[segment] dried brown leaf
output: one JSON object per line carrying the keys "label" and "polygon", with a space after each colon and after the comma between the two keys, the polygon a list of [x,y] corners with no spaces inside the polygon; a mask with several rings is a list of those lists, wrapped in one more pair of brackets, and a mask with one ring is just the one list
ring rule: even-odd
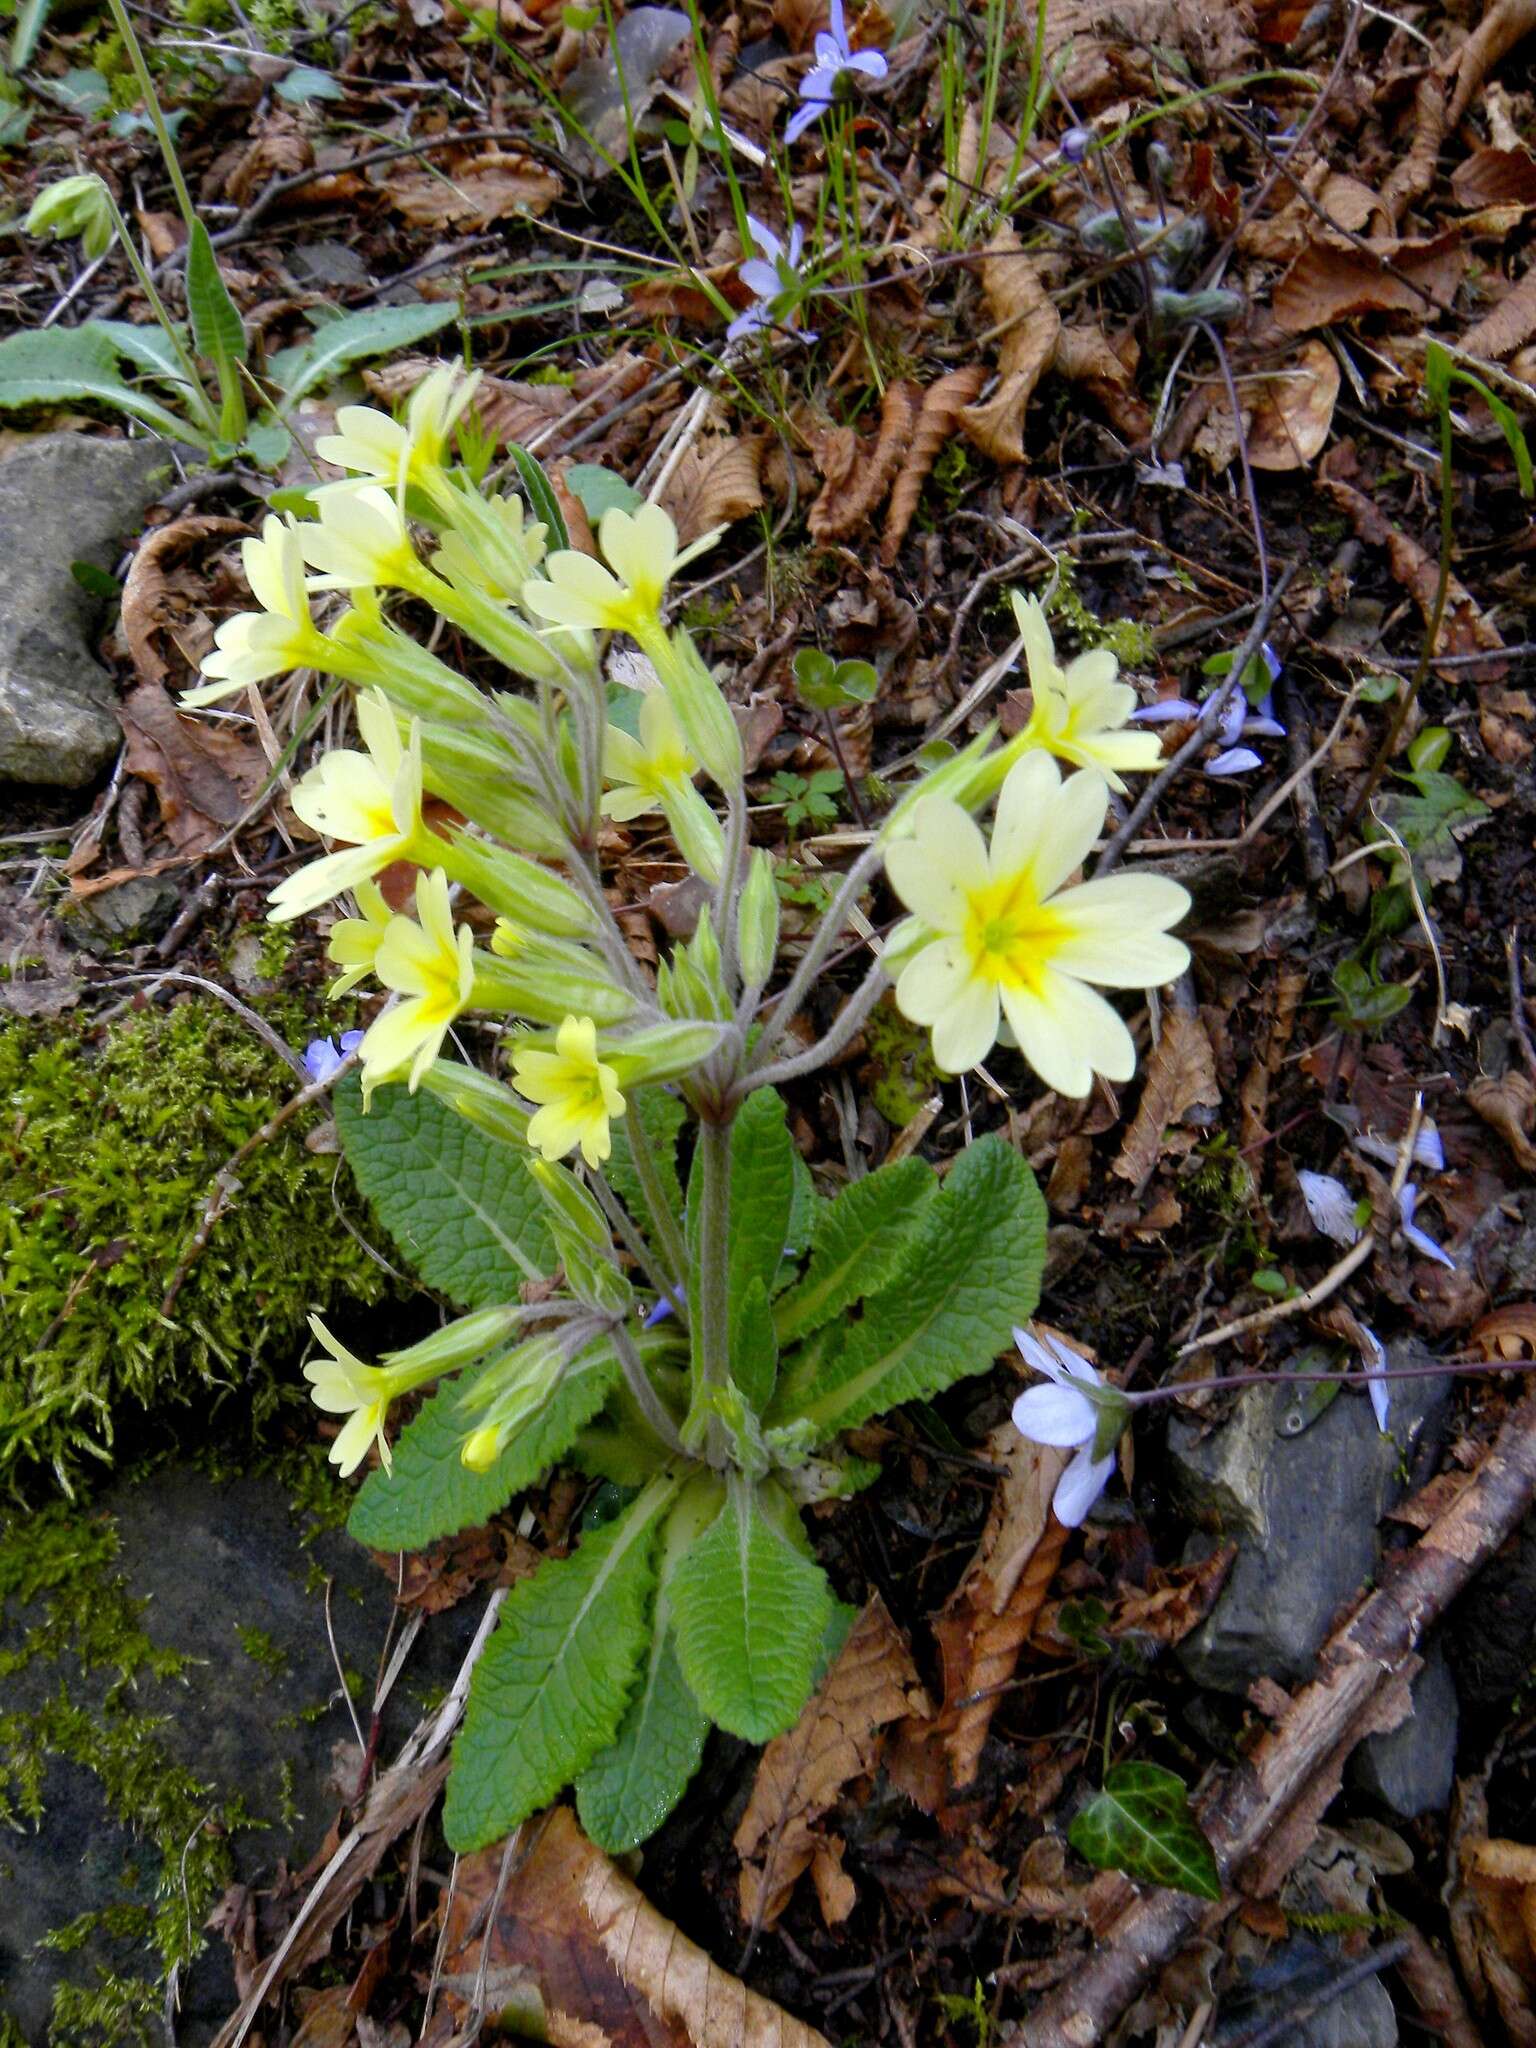
{"label": "dried brown leaf", "polygon": [[1456,81],[1447,116],[1447,127],[1455,130],[1491,70],[1513,46],[1536,27],[1536,0],[1493,0],[1478,27],[1462,47],[1450,68]]}
{"label": "dried brown leaf", "polygon": [[1198,1014],[1169,1005],[1164,1009],[1160,1036],[1148,1062],[1140,1103],[1134,1121],[1110,1170],[1139,1189],[1149,1180],[1161,1157],[1165,1130],[1181,1121],[1192,1107],[1219,1108],[1221,1097],[1209,1035]]}
{"label": "dried brown leaf", "polygon": [[1536,1089],[1523,1073],[1511,1068],[1501,1077],[1482,1076],[1471,1084],[1466,1095],[1468,1104],[1504,1141],[1519,1166],[1526,1172],[1536,1172],[1536,1147],[1531,1143],[1530,1135],[1536,1116]]}
{"label": "dried brown leaf", "polygon": [[[883,1748],[884,1730],[895,1721],[911,1717],[926,1719],[931,1711],[905,1639],[877,1594],[860,1613],[843,1647],[794,1728],[773,1740],[761,1756],[749,1803],[733,1839],[743,1861],[739,1884],[743,1917],[755,1926],[773,1926],[782,1913],[801,1874],[811,1868],[828,1924],[852,1907],[852,1886],[816,1823],[836,1804],[848,1786],[872,1773]],[[830,1898],[839,1907],[846,1896],[848,1906],[834,1915],[825,1912]]]}
{"label": "dried brown leaf", "polygon": [[1470,354],[1492,360],[1503,358],[1525,343],[1536,331],[1536,266],[1532,266],[1501,299],[1492,310],[1463,334],[1459,345]]}
{"label": "dried brown leaf", "polygon": [[1475,150],[1451,172],[1450,185],[1455,204],[1469,211],[1499,205],[1536,206],[1536,153],[1524,147],[1510,149],[1487,147]]}
{"label": "dried brown leaf", "polygon": [[[650,1905],[630,1879],[586,1839],[570,1811],[562,1806],[524,1824],[525,1854],[508,1857],[502,1844],[460,1860],[445,1933],[442,1984],[446,2001],[462,2019],[474,1998],[483,1968],[486,2011],[515,2014],[521,2030],[565,2048],[828,2048],[824,2037],[730,1976]],[[482,1925],[504,1872],[507,1876],[493,1924]]]}
{"label": "dried brown leaf", "polygon": [[1062,327],[1056,337],[1051,366],[1055,372],[1084,388],[1102,407],[1112,424],[1132,443],[1145,441],[1151,429],[1151,413],[1133,386],[1134,348],[1131,344],[1132,361],[1125,361],[1106,335],[1094,326]]}
{"label": "dried brown leaf", "polygon": [[[229,727],[215,726],[179,714],[161,683],[144,681],[131,690],[117,707],[126,738],[124,769],[155,787],[161,821],[181,856],[203,851],[239,820],[267,777],[267,762],[260,748]],[[76,882],[77,896],[95,892]]]}
{"label": "dried brown leaf", "polygon": [[495,222],[519,215],[538,218],[561,196],[561,178],[535,158],[519,153],[487,148],[439,170],[428,169],[391,177],[386,187],[389,204],[411,224],[431,230],[484,228]]}
{"label": "dried brown leaf", "polygon": [[722,434],[702,437],[685,450],[661,494],[660,502],[673,518],[681,541],[685,546],[713,529],[744,517],[761,508],[763,499],[759,478],[761,444]]}
{"label": "dried brown leaf", "polygon": [[[1409,592],[1427,623],[1433,614],[1439,573],[1437,561],[1415,539],[1391,526],[1376,504],[1351,485],[1335,478],[1324,478],[1325,487],[1348,516],[1359,538],[1370,545],[1386,548],[1393,577]],[[1435,651],[1439,654],[1462,654],[1496,649],[1504,645],[1496,627],[1487,619],[1463,584],[1453,574],[1449,581],[1446,604]],[[1497,680],[1497,673],[1486,670],[1482,672]]]}
{"label": "dried brown leaf", "polygon": [[1536,1360],[1536,1302],[1523,1302],[1504,1306],[1483,1317],[1468,1334],[1468,1346],[1490,1360]]}
{"label": "dried brown leaf", "polygon": [[231,536],[247,531],[240,521],[206,515],[189,515],[149,532],[136,550],[124,583],[121,605],[121,628],[137,671],[143,681],[160,682],[169,674],[169,666],[154,644],[156,636],[169,626],[172,566],[188,551],[211,538]]}
{"label": "dried brown leaf", "polygon": [[836,428],[813,444],[813,453],[826,478],[825,486],[808,510],[807,523],[812,536],[821,542],[848,537],[861,527],[877,505],[908,448],[922,402],[921,390],[913,382],[904,379],[891,382],[884,393],[879,431],[872,444],[861,441],[848,428]]}
{"label": "dried brown leaf", "polygon": [[1061,317],[1045,286],[1045,267],[1039,258],[1024,255],[1017,233],[1006,225],[994,238],[981,262],[982,290],[993,327],[1003,327],[998,363],[999,385],[990,400],[965,407],[959,415],[960,425],[978,447],[1003,464],[1023,461],[1023,426],[1027,402],[1053,358]]}
{"label": "dried brown leaf", "polygon": [[1382,200],[1392,229],[1398,226],[1408,206],[1431,190],[1437,173],[1439,152],[1446,132],[1445,90],[1442,81],[1432,71],[1421,78],[1415,90],[1414,127],[1409,150],[1391,169],[1382,187]]}
{"label": "dried brown leaf", "polygon": [[1464,269],[1460,230],[1453,229],[1427,242],[1376,240],[1368,248],[1314,239],[1298,256],[1274,288],[1272,307],[1276,323],[1287,332],[1300,333],[1335,323],[1350,316],[1370,312],[1399,312],[1423,321],[1431,304],[1443,308],[1450,306]]}
{"label": "dried brown leaf", "polygon": [[[1094,1624],[1109,1639],[1135,1635],[1167,1647],[1179,1643],[1205,1618],[1222,1590],[1236,1554],[1236,1544],[1219,1547],[1209,1557],[1186,1565],[1152,1568],[1144,1587],[1128,1587],[1107,1600],[1105,1618]],[[1081,1645],[1059,1627],[1060,1602],[1051,1602],[1042,1612],[1036,1631],[1037,1640],[1050,1642],[1071,1656],[1081,1655]]]}
{"label": "dried brown leaf", "polygon": [[923,486],[944,446],[952,439],[962,410],[975,400],[985,381],[985,372],[981,365],[971,365],[942,377],[924,391],[921,409],[913,428],[910,441],[893,484],[878,558],[884,567],[892,567],[917,509]]}
{"label": "dried brown leaf", "polygon": [[[1245,386],[1245,395],[1252,395],[1252,409],[1247,424],[1248,457],[1253,468],[1277,473],[1307,466],[1323,449],[1330,433],[1342,376],[1335,353],[1321,339],[1305,342],[1296,360],[1273,378]],[[1222,421],[1230,422],[1223,391],[1200,438]]]}

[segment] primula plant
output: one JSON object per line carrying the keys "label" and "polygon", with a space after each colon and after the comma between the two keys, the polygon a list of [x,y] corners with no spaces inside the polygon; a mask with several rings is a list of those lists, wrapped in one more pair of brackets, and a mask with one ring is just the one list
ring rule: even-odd
{"label": "primula plant", "polygon": [[[336,847],[281,882],[271,912],[283,920],[341,903],[328,940],[342,989],[385,994],[361,1040],[322,1044],[315,1071],[341,1077],[337,1121],[360,1183],[428,1281],[467,1312],[422,1342],[369,1364],[314,1324],[324,1355],[306,1368],[318,1407],[343,1421],[330,1455],[345,1474],[374,1459],[350,1524],[373,1547],[409,1550],[486,1519],[563,1462],[601,1481],[574,1547],[512,1590],[478,1665],[447,1791],[446,1832],[459,1850],[487,1844],[572,1784],[584,1825],[610,1851],[644,1840],[685,1790],[709,1724],[762,1743],[794,1723],[849,1621],[807,1538],[802,1508],[848,1494],[876,1476],[846,1434],[882,1412],[987,1370],[1036,1308],[1046,1229],[1030,1169],[1002,1136],[982,1136],[940,1172],[913,1156],[823,1193],[795,1149],[781,1092],[844,1052],[889,986],[950,1074],[979,1065],[1004,1037],[1050,1087],[1072,1095],[1133,1072],[1133,1038],[1102,990],[1163,984],[1184,970],[1182,889],[1145,874],[1074,883],[1123,775],[1155,765],[1160,742],[1126,723],[1135,700],[1104,652],[1059,667],[1039,605],[1019,600],[1035,716],[1006,746],[989,730],[901,793],[791,959],[782,959],[772,855],[750,845],[742,743],[727,697],[687,632],[664,622],[669,581],[691,555],[659,507],[606,513],[599,561],[568,546],[554,495],[532,462],[518,463],[531,502],[486,493],[452,458],[476,380],[437,372],[417,389],[404,422],[346,408],[320,453],[350,473],[315,493],[313,519],[271,518],[244,554],[259,611],[226,621],[193,702],[208,703],[300,666],[351,684],[361,748],[328,752],[293,791],[294,813]],[[604,886],[612,820],[663,823],[699,890],[697,926],[650,970],[626,941]],[[1089,1449],[1068,1511],[1102,1486],[1129,1403],[1035,1346],[1053,1380],[1047,1435]],[[820,1037],[805,1012],[880,870],[905,917]],[[388,615],[396,592],[427,608],[488,657],[482,689]],[[489,1020],[496,1059],[468,1065],[451,1034],[469,1016]],[[628,639],[627,680],[604,679],[607,637]],[[380,877],[403,861],[417,872],[396,910]],[[435,1389],[402,1428],[393,1405],[429,1384]]]}

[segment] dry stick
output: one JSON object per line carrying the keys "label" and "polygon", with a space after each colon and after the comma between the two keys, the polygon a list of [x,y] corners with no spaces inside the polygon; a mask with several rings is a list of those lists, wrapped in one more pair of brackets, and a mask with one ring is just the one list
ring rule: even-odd
{"label": "dry stick", "polygon": [[[1536,1504],[1536,1398],[1533,1393],[1512,1413],[1474,1477],[1416,1545],[1392,1560],[1392,1574],[1331,1637],[1319,1657],[1319,1676],[1296,1695],[1280,1722],[1240,1767],[1214,1775],[1195,1808],[1231,1891],[1217,1906],[1173,1890],[1141,1889],[1123,1877],[1099,1881],[1106,1913],[1094,1919],[1095,1946],[1079,1968],[1004,2039],[1023,2048],[1086,2048],[1107,2038],[1116,2021],[1165,1963],[1200,1932],[1211,1932],[1242,1903],[1243,1878],[1269,1892],[1304,1852],[1319,1817],[1335,1795],[1344,1761],[1360,1739],[1382,1725],[1417,1663],[1416,1645]],[[1251,1869],[1262,1849],[1267,1867]]]}
{"label": "dry stick", "polygon": [[1269,624],[1300,564],[1292,561],[1278,576],[1267,599],[1260,605],[1223,685],[1205,703],[1192,734],[1149,783],[1109,842],[1094,871],[1095,879],[1113,872],[1140,827],[1175,776],[1207,744],[1235,690],[1239,689],[1251,661],[1257,656],[1268,631]]}

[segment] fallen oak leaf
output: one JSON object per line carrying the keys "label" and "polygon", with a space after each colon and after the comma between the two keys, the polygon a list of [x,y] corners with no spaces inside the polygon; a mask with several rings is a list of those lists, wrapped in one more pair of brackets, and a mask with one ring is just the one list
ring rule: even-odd
{"label": "fallen oak leaf", "polygon": [[[570,1810],[559,1806],[523,1824],[516,1856],[502,1844],[461,1859],[445,1926],[442,1982],[446,1999],[462,2018],[483,1985],[486,2012],[511,2006],[528,2032],[535,2023],[541,2038],[579,2048],[829,2048],[824,2036],[729,1975],[648,1903],[632,1881],[586,1839]],[[497,1911],[489,1925],[483,1924],[500,1887]]]}
{"label": "fallen oak leaf", "polygon": [[732,1839],[741,1858],[740,1896],[743,1918],[755,1927],[772,1927],[781,1915],[801,1874],[811,1868],[828,1925],[852,1911],[852,1886],[817,1822],[833,1807],[849,1785],[872,1774],[883,1748],[884,1730],[898,1720],[932,1714],[906,1640],[877,1594],[859,1614],[842,1648],[793,1729],[775,1738],[762,1753],[748,1805]]}
{"label": "fallen oak leaf", "polygon": [[1399,312],[1423,319],[1430,304],[1444,309],[1450,307],[1464,269],[1460,230],[1454,228],[1428,242],[1377,240],[1364,245],[1313,239],[1296,258],[1273,289],[1272,308],[1276,323],[1287,332],[1301,333],[1367,312]]}
{"label": "fallen oak leaf", "polygon": [[920,501],[922,488],[945,445],[952,439],[962,411],[976,400],[987,376],[981,365],[970,365],[938,379],[924,391],[921,409],[912,430],[910,442],[892,486],[879,555],[880,562],[886,569],[894,565]]}

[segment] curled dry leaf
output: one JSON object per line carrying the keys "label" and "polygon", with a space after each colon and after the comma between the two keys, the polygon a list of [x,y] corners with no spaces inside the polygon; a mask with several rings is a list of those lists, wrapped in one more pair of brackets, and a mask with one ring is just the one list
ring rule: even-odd
{"label": "curled dry leaf", "polygon": [[1519,1166],[1526,1172],[1536,1172],[1536,1147],[1531,1142],[1530,1135],[1536,1116],[1536,1089],[1523,1073],[1511,1068],[1501,1077],[1483,1076],[1468,1087],[1466,1099],[1469,1105],[1504,1141]]}
{"label": "curled dry leaf", "polygon": [[1391,169],[1382,187],[1382,201],[1393,229],[1397,228],[1407,207],[1430,191],[1437,173],[1439,152],[1446,132],[1445,90],[1442,82],[1432,71],[1421,77],[1415,90],[1414,127],[1408,151]]}
{"label": "curled dry leaf", "polygon": [[1451,192],[1457,206],[1471,212],[1490,206],[1514,205],[1525,209],[1536,205],[1536,154],[1524,147],[1510,149],[1488,147],[1475,150],[1451,172]]}
{"label": "curled dry leaf", "polygon": [[[1320,453],[1328,440],[1341,381],[1340,368],[1331,348],[1319,339],[1306,342],[1296,360],[1270,377],[1246,381],[1242,387],[1243,422],[1249,459],[1253,468],[1274,472],[1302,468]],[[1216,469],[1224,469],[1237,457],[1239,443],[1224,384],[1213,381],[1207,388],[1209,409],[1192,445]]]}
{"label": "curled dry leaf", "polygon": [[1045,267],[1039,258],[1026,256],[1011,224],[997,232],[981,262],[981,284],[992,326],[1005,329],[1000,338],[997,389],[989,400],[965,407],[959,415],[960,425],[978,447],[1003,464],[1022,462],[1025,407],[1045,370],[1051,365],[1061,324],[1060,315],[1045,286]]}
{"label": "curled dry leaf", "polygon": [[[1474,2005],[1484,2016],[1493,2008],[1513,2048],[1536,2048],[1536,1848],[1510,1841],[1467,1832],[1458,1832],[1450,1918],[1458,1959]],[[1486,1810],[1479,1799],[1480,1816],[1486,1825]]]}
{"label": "curled dry leaf", "polygon": [[[559,1806],[525,1823],[511,1855],[503,1845],[460,1859],[445,1930],[442,1984],[447,2004],[463,2019],[484,1970],[485,2012],[515,2011],[524,2031],[577,2048],[827,2048],[825,2037],[730,1976],[650,1905],[629,1878],[587,1840],[570,1810]],[[506,1880],[493,1922],[484,1924],[506,1863]]]}
{"label": "curled dry leaf", "polygon": [[211,538],[232,537],[247,530],[241,521],[206,515],[183,517],[148,533],[136,551],[124,583],[121,604],[121,629],[141,681],[160,682],[169,674],[169,665],[154,644],[157,636],[168,629],[179,598],[183,608],[194,600],[201,578],[178,591],[174,586],[172,568],[191,550]]}
{"label": "curled dry leaf", "polygon": [[1492,360],[1501,359],[1522,346],[1536,331],[1536,268],[1532,268],[1508,290],[1493,309],[1464,333],[1460,346],[1470,354]]}
{"label": "curled dry leaf", "polygon": [[1180,1122],[1192,1107],[1219,1108],[1221,1096],[1209,1034],[1199,1014],[1169,1005],[1164,1009],[1160,1036],[1149,1060],[1136,1117],[1110,1170],[1139,1189],[1149,1181],[1162,1155],[1164,1132]]}
{"label": "curled dry leaf", "polygon": [[1057,335],[1050,367],[1071,382],[1081,385],[1103,408],[1114,427],[1133,443],[1144,442],[1150,433],[1152,415],[1132,384],[1136,353],[1134,341],[1128,344],[1130,359],[1126,361],[1104,333],[1095,326],[1062,327]]}
{"label": "curled dry leaf", "polygon": [[883,396],[880,428],[872,446],[858,439],[849,428],[834,428],[813,440],[813,454],[826,479],[823,489],[809,509],[806,522],[813,537],[820,542],[844,538],[858,530],[877,506],[909,445],[922,403],[922,392],[913,382],[902,379],[889,383]]}
{"label": "curled dry leaf", "polygon": [[1399,312],[1423,320],[1432,307],[1449,308],[1462,275],[1464,262],[1459,229],[1453,229],[1427,242],[1375,240],[1366,247],[1314,239],[1300,254],[1275,286],[1271,305],[1277,324],[1287,332],[1302,333],[1354,315],[1372,312]]}
{"label": "curled dry leaf", "polygon": [[488,148],[441,167],[390,177],[385,189],[389,204],[411,224],[432,230],[485,228],[494,222],[520,215],[539,217],[559,198],[563,186],[558,176],[531,156]]}
{"label": "curled dry leaf", "polygon": [[947,442],[953,437],[962,409],[974,402],[985,381],[985,370],[979,365],[971,365],[940,378],[924,392],[921,407],[893,485],[878,558],[887,569],[893,565],[917,509],[923,485]]}
{"label": "curled dry leaf", "polygon": [[[1348,517],[1361,541],[1386,549],[1393,577],[1408,591],[1427,623],[1433,614],[1439,570],[1436,560],[1416,540],[1392,527],[1375,503],[1346,482],[1325,477],[1325,487]],[[1481,611],[1464,585],[1452,574],[1435,652],[1439,654],[1462,654],[1498,649],[1504,644],[1496,627]],[[1494,681],[1500,673],[1491,666],[1480,673]]]}
{"label": "curled dry leaf", "polygon": [[[743,1917],[754,1926],[771,1927],[782,1914],[800,1874],[830,1860],[830,1842],[817,1825],[850,1785],[872,1773],[884,1747],[884,1732],[891,1723],[910,1717],[925,1720],[931,1712],[906,1640],[877,1594],[858,1616],[840,1652],[794,1728],[773,1740],[761,1756],[749,1803],[735,1834],[734,1843],[743,1860],[739,1890]],[[837,1865],[844,1884],[831,1890],[818,1878],[823,1914],[830,1924],[853,1907],[852,1886]]]}
{"label": "curled dry leaf", "polygon": [[1536,28],[1536,0],[1491,0],[1480,24],[1459,51],[1450,69],[1456,80],[1447,116],[1448,128],[1456,128],[1491,70],[1524,36]]}
{"label": "curled dry leaf", "polygon": [[676,524],[680,541],[686,545],[716,528],[746,516],[762,507],[763,497],[759,479],[761,445],[718,433],[700,438],[683,453],[659,499]]}
{"label": "curled dry leaf", "polygon": [[[161,821],[175,848],[184,856],[202,852],[240,819],[267,777],[267,761],[259,747],[228,726],[215,726],[180,714],[160,682],[142,682],[128,693],[117,708],[125,737],[124,769],[155,788]],[[91,893],[88,887],[74,886],[76,895]]]}
{"label": "curled dry leaf", "polygon": [[1504,1306],[1483,1317],[1470,1332],[1467,1339],[1469,1346],[1490,1361],[1536,1360],[1536,1302],[1523,1302]]}

